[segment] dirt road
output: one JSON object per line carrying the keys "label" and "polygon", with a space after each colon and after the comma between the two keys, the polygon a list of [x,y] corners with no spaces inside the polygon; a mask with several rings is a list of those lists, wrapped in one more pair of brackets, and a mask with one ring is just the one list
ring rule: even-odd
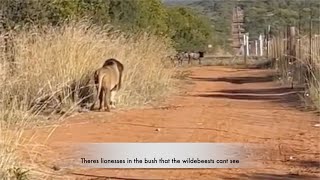
{"label": "dirt road", "polygon": [[74,175],[69,177],[84,179],[198,179],[312,179],[320,175],[319,160],[320,156],[319,143],[320,128],[313,125],[319,122],[319,117],[311,112],[303,112],[296,108],[296,99],[294,91],[280,86],[273,81],[272,70],[236,69],[217,67],[192,67],[190,78],[191,84],[186,85],[184,89],[185,93],[173,96],[161,107],[130,110],[120,110],[110,113],[91,112],[78,115],[69,119],[66,124],[60,127],[53,133],[48,142],[49,147],[55,152],[42,157],[43,163],[58,166],[63,160],[63,152],[67,149],[70,142],[196,142],[232,142],[255,143],[265,145],[265,151],[260,155],[264,166],[257,169],[220,169],[188,170],[113,170],[99,169],[73,170],[68,172],[83,174],[78,176]]}

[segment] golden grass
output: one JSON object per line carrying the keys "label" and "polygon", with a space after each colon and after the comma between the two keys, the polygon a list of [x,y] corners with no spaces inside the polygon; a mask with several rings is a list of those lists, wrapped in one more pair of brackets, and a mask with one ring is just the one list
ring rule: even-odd
{"label": "golden grass", "polygon": [[292,64],[288,64],[287,44],[286,40],[282,37],[278,37],[274,38],[271,42],[271,57],[276,58],[276,67],[285,83],[292,83],[296,86],[304,86],[309,90],[305,94],[305,98],[312,100],[313,104],[316,108],[320,110],[320,55],[320,35],[314,35],[311,40],[311,55],[310,52],[310,38],[307,36],[302,37],[301,39],[297,41],[296,46],[295,52],[296,56],[296,63]]}
{"label": "golden grass", "polygon": [[[9,171],[13,168],[25,167],[20,161],[16,151],[21,148],[22,144],[31,143],[32,139],[22,140],[23,127],[28,126],[30,122],[39,122],[39,111],[50,106],[54,109],[58,107],[72,112],[83,96],[79,95],[79,99],[71,97],[73,89],[79,93],[82,89],[86,91],[85,95],[90,95],[92,89],[91,84],[87,82],[88,78],[96,68],[100,67],[107,58],[116,58],[124,64],[123,87],[118,94],[118,107],[125,107],[142,106],[150,102],[166,97],[174,84],[171,78],[175,70],[164,63],[166,56],[174,52],[168,39],[157,37],[143,33],[136,35],[129,36],[106,27],[102,29],[85,22],[74,22],[61,26],[60,28],[48,27],[22,31],[12,34],[13,49],[5,54],[3,37],[0,37],[0,109],[0,179],[15,177],[25,171],[21,170]],[[7,57],[14,57],[15,65],[13,75],[9,73],[10,64]],[[11,124],[15,124],[17,128],[12,128]],[[48,102],[52,103],[44,106]]]}

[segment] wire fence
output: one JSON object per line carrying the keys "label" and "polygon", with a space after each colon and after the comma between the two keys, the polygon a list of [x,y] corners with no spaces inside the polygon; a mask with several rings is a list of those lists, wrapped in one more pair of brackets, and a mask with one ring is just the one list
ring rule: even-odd
{"label": "wire fence", "polygon": [[306,88],[306,95],[311,97],[311,98],[318,107],[320,106],[320,89],[319,91],[320,83],[320,34],[310,34],[312,33],[306,35],[300,34],[299,29],[294,26],[290,26],[285,28],[277,33],[277,35],[270,40],[269,48],[270,50],[270,57],[273,61],[273,67],[278,71],[283,82],[291,85],[292,88],[297,87],[302,87]]}

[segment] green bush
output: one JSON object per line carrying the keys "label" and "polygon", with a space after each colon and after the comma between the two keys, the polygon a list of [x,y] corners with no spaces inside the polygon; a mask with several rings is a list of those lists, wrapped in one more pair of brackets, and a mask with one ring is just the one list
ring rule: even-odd
{"label": "green bush", "polygon": [[30,27],[48,25],[60,25],[71,20],[79,20],[85,17],[90,19],[95,24],[104,25],[111,24],[117,28],[134,34],[138,32],[144,31],[152,34],[169,37],[175,42],[175,47],[179,49],[187,49],[194,50],[203,49],[207,43],[207,39],[211,37],[211,28],[208,21],[193,10],[185,8],[168,8],[159,0],[71,0],[0,0],[1,7],[1,11],[4,16],[2,24],[6,30],[19,27]]}

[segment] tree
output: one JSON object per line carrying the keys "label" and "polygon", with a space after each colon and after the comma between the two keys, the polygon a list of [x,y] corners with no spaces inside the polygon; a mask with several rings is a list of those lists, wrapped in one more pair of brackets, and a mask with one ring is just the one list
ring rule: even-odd
{"label": "tree", "polygon": [[140,32],[146,32],[157,35],[170,37],[175,43],[175,47],[186,50],[199,50],[204,48],[211,37],[211,27],[208,19],[200,15],[194,10],[187,8],[168,8],[159,0],[138,0],[136,1],[130,0],[47,0],[0,0],[1,6],[1,10],[5,17],[5,24],[10,27],[15,27],[19,24],[21,27],[49,25],[59,26],[60,23],[71,20],[80,20],[85,17],[90,19],[93,23],[101,25],[110,24],[130,34],[134,34]]}
{"label": "tree", "polygon": [[182,7],[174,7],[168,9],[169,15],[168,24],[170,31],[168,33],[175,43],[175,47],[179,50],[204,50],[208,42],[212,35],[212,32],[210,24],[205,18],[200,16],[196,14],[190,9]]}

